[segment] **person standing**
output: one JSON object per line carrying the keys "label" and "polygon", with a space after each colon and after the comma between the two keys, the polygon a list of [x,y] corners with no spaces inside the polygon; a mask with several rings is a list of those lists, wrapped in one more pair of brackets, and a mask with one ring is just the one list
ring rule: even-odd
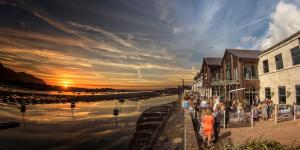
{"label": "person standing", "polygon": [[202,121],[203,129],[204,140],[208,139],[207,140],[207,146],[210,147],[212,135],[213,133],[214,117],[213,117],[211,109],[206,109],[205,114],[203,117]]}
{"label": "person standing", "polygon": [[202,109],[206,109],[207,107],[207,101],[204,99],[203,98],[200,104],[200,108]]}
{"label": "person standing", "polygon": [[260,105],[258,104],[261,103],[261,102],[258,96],[257,95],[255,96],[254,105],[258,106],[256,105]]}
{"label": "person standing", "polygon": [[214,139],[213,143],[217,143],[219,138],[220,128],[220,124],[222,117],[221,111],[219,107],[216,107],[214,110]]}
{"label": "person standing", "polygon": [[268,108],[268,104],[267,106],[266,101],[264,101],[262,105],[262,116],[263,120],[267,120],[268,118],[268,110],[267,112]]}

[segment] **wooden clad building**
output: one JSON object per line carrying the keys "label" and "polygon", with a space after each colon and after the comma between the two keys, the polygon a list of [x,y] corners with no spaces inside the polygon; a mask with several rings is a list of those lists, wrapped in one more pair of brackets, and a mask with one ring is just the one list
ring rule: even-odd
{"label": "wooden clad building", "polygon": [[213,87],[211,84],[213,82],[220,79],[221,68],[222,58],[212,57],[207,57],[203,58],[202,66],[200,72],[201,77],[202,75],[202,87],[204,90],[204,95],[208,97],[212,97],[214,95],[218,93],[213,93],[216,91],[212,91]]}
{"label": "wooden clad building", "polygon": [[[226,49],[223,58],[207,57],[203,58],[202,66],[200,72],[203,82],[203,87],[205,92],[205,96],[210,97],[216,95],[224,97],[226,101],[230,99],[246,100],[251,105],[256,95],[258,96],[259,92],[259,88],[258,69],[258,56],[261,51],[255,50],[230,49]],[[232,90],[240,89],[236,91],[232,91]]]}
{"label": "wooden clad building", "polygon": [[256,95],[258,96],[259,92],[259,88],[258,67],[258,59],[259,61],[258,55],[259,55],[261,51],[255,50],[232,49],[226,49],[223,57],[222,64],[222,79],[228,83],[228,84],[223,85],[225,90],[227,91],[225,96],[227,100],[229,97],[229,90],[240,89],[234,92],[230,92],[230,98],[234,99],[245,100],[249,102],[251,105]]}

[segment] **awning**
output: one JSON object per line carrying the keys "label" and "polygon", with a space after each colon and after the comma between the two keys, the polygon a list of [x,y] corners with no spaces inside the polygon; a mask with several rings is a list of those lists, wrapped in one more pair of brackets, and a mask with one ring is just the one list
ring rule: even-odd
{"label": "awning", "polygon": [[234,80],[217,80],[212,82],[211,81],[211,86],[220,86],[233,85],[237,85],[240,83],[238,81]]}

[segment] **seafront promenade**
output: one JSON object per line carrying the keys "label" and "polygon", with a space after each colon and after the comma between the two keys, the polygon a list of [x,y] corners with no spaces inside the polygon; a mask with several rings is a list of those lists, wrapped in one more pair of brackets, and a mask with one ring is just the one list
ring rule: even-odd
{"label": "seafront promenade", "polygon": [[184,109],[184,126],[185,126],[184,128],[185,132],[184,130],[185,135],[184,136],[185,140],[184,144],[185,150],[198,150],[199,148],[199,147],[196,134],[197,134],[194,129],[194,127],[191,114],[187,109]]}

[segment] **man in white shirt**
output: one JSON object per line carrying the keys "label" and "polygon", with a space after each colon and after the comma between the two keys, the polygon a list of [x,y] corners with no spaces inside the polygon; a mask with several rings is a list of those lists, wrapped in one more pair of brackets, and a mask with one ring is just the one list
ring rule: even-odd
{"label": "man in white shirt", "polygon": [[206,100],[203,99],[200,104],[200,108],[202,108],[202,109],[207,107],[207,103]]}

